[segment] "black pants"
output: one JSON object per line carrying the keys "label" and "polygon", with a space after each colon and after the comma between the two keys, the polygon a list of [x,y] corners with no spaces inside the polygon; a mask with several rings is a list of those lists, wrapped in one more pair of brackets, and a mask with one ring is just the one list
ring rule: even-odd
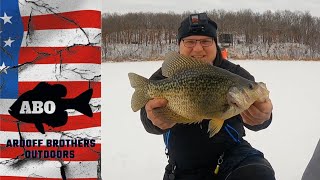
{"label": "black pants", "polygon": [[[197,169],[185,171],[178,168],[174,169],[174,167],[170,164],[167,165],[163,180],[275,180],[275,174],[270,163],[266,160],[261,152],[253,148],[246,142],[239,145],[234,148],[229,152],[225,154],[224,162],[221,164],[219,173],[216,176],[214,173],[214,167],[208,168]],[[171,172],[174,170],[174,173]]]}

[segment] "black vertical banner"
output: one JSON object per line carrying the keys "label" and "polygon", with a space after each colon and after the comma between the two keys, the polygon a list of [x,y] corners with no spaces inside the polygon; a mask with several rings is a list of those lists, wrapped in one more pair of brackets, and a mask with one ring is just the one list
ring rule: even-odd
{"label": "black vertical banner", "polygon": [[101,73],[101,0],[69,0],[65,1],[57,0],[0,0],[0,33],[1,37],[0,52],[1,56],[0,63],[0,180],[31,179],[84,179],[88,180],[101,179]]}

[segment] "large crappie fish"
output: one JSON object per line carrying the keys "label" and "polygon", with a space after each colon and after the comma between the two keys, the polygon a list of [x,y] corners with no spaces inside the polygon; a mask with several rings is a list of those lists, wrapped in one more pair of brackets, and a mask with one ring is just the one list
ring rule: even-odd
{"label": "large crappie fish", "polygon": [[158,108],[153,110],[155,115],[163,116],[169,122],[184,123],[182,124],[198,123],[205,119],[210,119],[208,130],[211,138],[221,129],[225,120],[239,114],[250,107],[257,100],[263,101],[269,96],[269,92],[263,82],[257,83],[241,77],[228,71],[211,65],[189,57],[173,52],[166,55],[165,59],[162,65],[162,74],[168,78],[161,80],[149,80],[143,77],[133,73],[128,74],[131,85],[135,90],[132,96],[131,105],[133,111],[135,112],[141,109],[150,100],[156,98],[164,98],[168,100],[168,104],[163,108]]}

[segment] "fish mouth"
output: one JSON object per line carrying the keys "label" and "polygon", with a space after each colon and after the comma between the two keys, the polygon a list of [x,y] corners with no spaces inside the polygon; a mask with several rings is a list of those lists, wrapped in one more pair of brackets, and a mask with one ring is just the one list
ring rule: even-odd
{"label": "fish mouth", "polygon": [[258,93],[258,97],[259,95],[258,101],[263,102],[269,97],[269,90],[267,88],[265,83],[260,82],[259,84],[258,82],[258,91],[259,89]]}
{"label": "fish mouth", "polygon": [[13,110],[9,109],[8,111],[10,115],[16,118],[16,115]]}

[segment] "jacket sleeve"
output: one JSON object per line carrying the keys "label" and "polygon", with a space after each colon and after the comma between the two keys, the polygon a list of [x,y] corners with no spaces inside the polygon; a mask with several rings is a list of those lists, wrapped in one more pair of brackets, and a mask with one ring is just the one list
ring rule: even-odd
{"label": "jacket sleeve", "polygon": [[[229,61],[225,60],[224,60],[220,66],[225,69],[238,75],[242,77],[250,80],[255,81],[255,78],[247,71],[239,65],[236,65]],[[266,128],[271,124],[272,120],[272,113],[270,119],[264,122],[263,124],[251,126],[251,125],[244,123],[241,116],[240,117],[245,127],[253,131],[258,131]]]}
{"label": "jacket sleeve", "polygon": [[[154,125],[153,124],[149,118],[148,120],[147,114],[144,106],[140,111],[140,118],[144,127],[146,131],[152,134],[162,134],[166,132],[166,130],[163,130]],[[162,76],[161,69],[159,69],[148,79],[153,80],[160,80],[165,78],[166,77]]]}

